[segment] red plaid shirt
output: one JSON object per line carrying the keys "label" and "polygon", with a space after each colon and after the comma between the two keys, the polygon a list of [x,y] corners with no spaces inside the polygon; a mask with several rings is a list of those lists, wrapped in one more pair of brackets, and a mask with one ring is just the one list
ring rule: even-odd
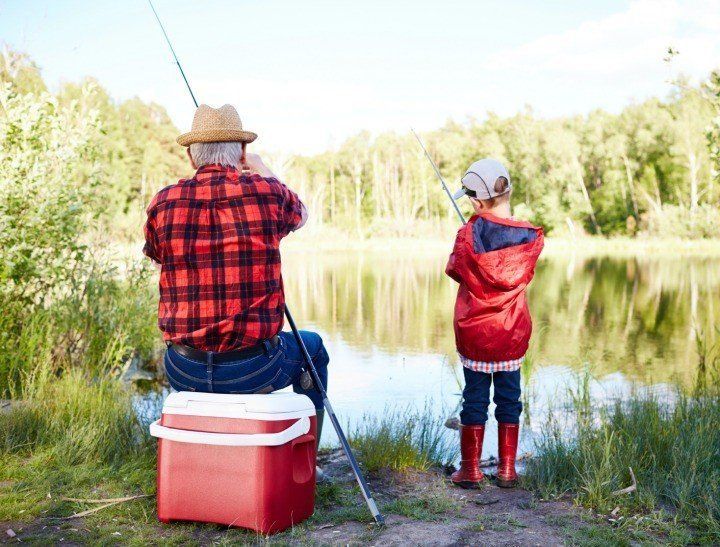
{"label": "red plaid shirt", "polygon": [[192,179],[185,179],[160,191],[153,199],[147,210],[145,255],[161,265],[158,323],[165,340],[206,351],[220,352],[252,346],[279,333],[283,325],[284,300],[279,241],[301,223],[303,205],[297,195],[276,179],[241,175],[236,168],[208,165],[200,168]]}

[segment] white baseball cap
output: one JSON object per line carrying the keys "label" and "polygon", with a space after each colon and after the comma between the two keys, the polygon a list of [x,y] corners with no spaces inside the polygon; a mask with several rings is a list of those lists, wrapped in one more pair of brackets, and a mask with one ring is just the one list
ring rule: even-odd
{"label": "white baseball cap", "polygon": [[[473,163],[467,170],[461,180],[462,186],[452,197],[456,200],[465,195],[482,200],[491,199],[498,196],[503,195],[511,191],[512,187],[508,171],[500,161],[490,158],[484,158]],[[507,182],[497,180],[503,176]]]}

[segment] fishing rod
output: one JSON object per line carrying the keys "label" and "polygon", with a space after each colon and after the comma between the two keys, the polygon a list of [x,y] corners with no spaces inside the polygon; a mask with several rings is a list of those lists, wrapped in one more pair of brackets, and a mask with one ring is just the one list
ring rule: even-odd
{"label": "fishing rod", "polygon": [[[466,220],[459,208],[437,166],[427,150],[418,134],[411,127],[411,130],[424,152],[426,156],[433,168],[454,208],[461,220],[462,224],[466,224]],[[461,397],[455,409],[446,422],[446,427],[450,427],[448,425],[460,408],[463,401]]]}
{"label": "fishing rod", "polygon": [[[348,459],[367,505],[377,525],[384,525],[385,521],[374,500],[350,446],[329,400],[327,393],[314,365],[304,342],[297,328],[289,308],[286,303],[285,308],[285,314],[294,336],[301,350],[303,357],[316,389],[322,397],[323,405],[334,428],[343,449]],[[156,18],[192,98],[194,105],[198,108],[198,103],[163,25],[153,5],[152,0],[147,0]],[[244,159],[245,146],[243,143],[243,161]]]}
{"label": "fishing rod", "polygon": [[198,103],[193,92],[183,69],[177,56],[170,40],[155,8],[151,0],[148,0],[151,8],[160,27],[162,32],[174,58],[177,65],[194,103],[196,108],[198,107]]}
{"label": "fishing rod", "polygon": [[445,191],[460,219],[463,224],[465,224],[466,220],[464,216],[452,195],[438,167],[427,150],[418,134],[411,128],[412,132],[423,150],[425,155],[431,164]]}

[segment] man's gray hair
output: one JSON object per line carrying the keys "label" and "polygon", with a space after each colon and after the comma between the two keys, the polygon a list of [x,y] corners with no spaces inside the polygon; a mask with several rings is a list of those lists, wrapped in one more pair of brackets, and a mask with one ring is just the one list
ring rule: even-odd
{"label": "man's gray hair", "polygon": [[190,153],[195,164],[199,167],[211,164],[217,164],[236,167],[239,165],[242,153],[242,143],[238,142],[210,142],[208,143],[194,143],[190,145]]}

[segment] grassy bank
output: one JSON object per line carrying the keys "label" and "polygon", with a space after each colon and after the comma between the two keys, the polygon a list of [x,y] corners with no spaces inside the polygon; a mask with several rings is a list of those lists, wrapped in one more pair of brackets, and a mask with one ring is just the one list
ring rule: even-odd
{"label": "grassy bank", "polygon": [[[132,361],[152,361],[158,342],[154,321],[154,297],[148,282],[149,270],[142,267],[127,267],[125,279],[120,280],[113,269],[99,264],[91,264],[76,273],[70,289],[63,276],[53,278],[52,270],[42,277],[46,283],[53,282],[44,297],[34,291],[34,277],[26,285],[7,283],[0,295],[0,339],[4,342],[0,359],[0,399],[5,399],[0,415],[0,522],[33,522],[40,518],[48,518],[62,530],[73,527],[74,521],[53,520],[89,508],[86,504],[64,501],[63,497],[100,499],[154,492],[154,446],[147,433],[148,417],[138,415],[133,405],[133,390],[120,379]],[[143,506],[117,508],[116,514]],[[151,515],[150,505],[144,510]]]}
{"label": "grassy bank", "polygon": [[[660,540],[676,544],[717,541],[718,499],[719,399],[705,383],[702,395],[680,395],[672,407],[659,400],[636,398],[605,409],[595,410],[584,388],[575,393],[575,407],[569,410],[568,422],[578,417],[576,429],[570,432],[550,427],[538,448],[538,457],[529,463],[525,484],[536,493],[536,498],[521,490],[502,493],[490,485],[475,493],[449,487],[438,468],[455,458],[458,446],[453,436],[445,435],[434,412],[389,408],[380,418],[364,420],[348,433],[382,510],[393,516],[388,535],[398,541],[409,541],[402,523],[426,532],[418,541],[441,540],[439,535],[453,529],[453,540],[489,542],[504,540],[517,544],[524,533],[553,534],[548,544],[567,542],[580,545],[623,544]],[[23,402],[0,414],[0,458],[0,519],[21,531],[23,540],[38,543],[66,541],[95,544],[260,544],[371,542],[379,537],[341,453],[335,451],[323,457],[327,469],[333,469],[340,482],[318,487],[317,510],[311,520],[269,541],[251,532],[191,523],[158,524],[155,514],[155,445],[147,435],[148,416],[136,416],[128,389],[113,377],[68,371],[59,377],[50,377],[42,370],[28,380]],[[106,499],[133,495],[147,496],[73,520],[66,517],[98,506],[65,498]],[[613,513],[615,527],[589,513],[575,513],[566,505],[548,500],[569,495],[600,513]],[[638,490],[616,497],[612,492],[630,484],[628,465],[634,469]],[[324,529],[340,526],[349,536],[324,535]]]}
{"label": "grassy bank", "polygon": [[9,410],[0,413],[0,455],[4,464],[0,470],[0,520],[27,519],[58,508],[58,495],[82,498],[110,497],[142,492],[152,492],[154,477],[154,446],[147,433],[148,417],[139,416],[133,408],[131,391],[110,373],[92,374],[75,369],[59,372],[46,362],[22,373],[22,386]]}
{"label": "grassy bank", "polygon": [[567,422],[573,424],[570,430],[556,422],[548,423],[537,447],[537,455],[528,463],[525,484],[544,498],[556,498],[569,495],[579,503],[603,514],[610,514],[615,524],[629,529],[650,528],[667,531],[676,543],[695,542],[717,544],[720,540],[720,428],[720,384],[718,380],[718,361],[716,355],[712,363],[703,362],[695,391],[689,395],[678,391],[670,397],[634,396],[600,408],[590,399],[587,381],[574,393],[572,414],[578,418]]}
{"label": "grassy bank", "polygon": [[429,403],[423,410],[405,409],[386,409],[381,416],[367,415],[349,433],[349,440],[366,470],[373,473],[386,468],[395,471],[418,470],[425,471],[433,467],[441,467],[451,464],[458,455],[458,444],[454,438],[449,440],[444,427],[443,421]]}

